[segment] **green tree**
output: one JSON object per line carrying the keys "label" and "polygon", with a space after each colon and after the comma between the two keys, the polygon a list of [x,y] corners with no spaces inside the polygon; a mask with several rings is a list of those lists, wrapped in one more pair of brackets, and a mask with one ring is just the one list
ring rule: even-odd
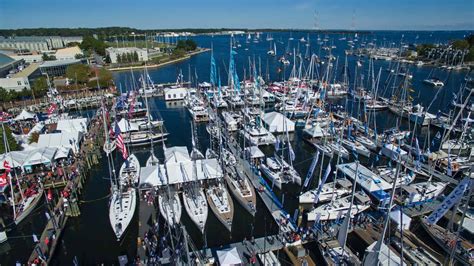
{"label": "green tree", "polygon": [[192,51],[197,49],[197,45],[195,41],[190,39],[187,39],[186,42],[186,47],[188,51]]}
{"label": "green tree", "polygon": [[0,142],[1,140],[0,147],[0,152],[1,154],[5,153],[4,137],[3,132],[3,128],[5,128],[6,138],[7,136],[7,141],[10,151],[16,151],[20,149],[20,145],[17,143],[12,134],[10,127],[6,124],[4,124],[3,127],[0,127]]}
{"label": "green tree", "polygon": [[464,39],[469,43],[470,48],[471,47],[474,47],[474,34],[472,34],[468,36]]}
{"label": "green tree", "polygon": [[176,48],[175,50],[174,48],[172,55],[171,54],[171,59],[175,59],[183,57],[186,55],[186,51],[185,50]]}
{"label": "green tree", "polygon": [[9,96],[9,94],[7,90],[2,87],[0,87],[0,102],[6,102],[10,101]]}
{"label": "green tree", "polygon": [[133,53],[133,60],[134,62],[138,62],[139,61],[139,57],[137,52],[135,50]]}
{"label": "green tree", "polygon": [[105,58],[105,63],[110,64],[111,63],[111,59],[108,53]]}
{"label": "green tree", "polygon": [[90,70],[89,66],[82,64],[72,64],[74,65],[69,65],[66,69],[66,77],[75,81],[76,81],[81,84],[87,83],[89,79],[90,71]]}
{"label": "green tree", "polygon": [[103,68],[102,68],[98,71],[99,85],[102,87],[107,87],[113,83],[113,77],[112,72],[107,69]]}
{"label": "green tree", "polygon": [[56,60],[56,57],[53,55],[49,55],[45,53],[43,53],[42,59],[45,61],[49,61]]}
{"label": "green tree", "polygon": [[453,41],[452,45],[454,49],[464,50],[469,48],[469,46],[470,46],[468,41],[466,40],[457,40]]}
{"label": "green tree", "polygon": [[122,58],[120,54],[117,54],[117,63],[122,63]]}
{"label": "green tree", "polygon": [[100,55],[105,56],[105,50],[107,47],[106,43],[99,39],[94,38],[92,35],[87,35],[83,37],[83,40],[80,46],[81,49],[90,51],[94,51]]}
{"label": "green tree", "polygon": [[38,77],[34,82],[32,87],[35,97],[37,97],[45,95],[48,89],[48,85],[47,82],[46,77],[42,76],[40,77]]}

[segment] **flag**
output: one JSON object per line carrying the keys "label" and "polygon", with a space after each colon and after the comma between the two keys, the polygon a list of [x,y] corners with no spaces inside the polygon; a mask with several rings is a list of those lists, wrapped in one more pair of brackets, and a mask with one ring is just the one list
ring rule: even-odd
{"label": "flag", "polygon": [[319,149],[316,154],[315,154],[312,162],[305,179],[304,186],[305,187],[307,187],[308,186],[313,175],[314,170],[318,162],[319,158]]}
{"label": "flag", "polygon": [[213,55],[211,53],[211,61],[210,78],[210,82],[214,87],[216,84],[216,65],[215,60]]}
{"label": "flag", "polygon": [[317,193],[315,195],[314,204],[317,204],[319,200],[319,196],[322,190],[323,185],[325,184],[328,177],[331,171],[331,162],[329,162],[325,172],[324,176],[321,181],[321,182],[318,187]]}
{"label": "flag", "polygon": [[4,170],[8,173],[11,172],[11,166],[10,166],[8,161],[5,160],[3,164],[3,167],[6,169]]}
{"label": "flag", "polygon": [[441,217],[443,217],[450,208],[460,201],[465,192],[470,186],[474,185],[474,181],[473,183],[468,176],[461,181],[458,185],[444,200],[431,214],[430,216],[426,218],[427,223],[432,225],[437,223]]}
{"label": "flag", "polygon": [[0,187],[2,187],[6,185],[7,185],[8,181],[8,173],[7,172],[3,173],[0,177]]}
{"label": "flag", "polygon": [[51,115],[57,108],[57,107],[56,103],[52,103],[48,109],[47,108],[48,115]]}
{"label": "flag", "polygon": [[126,146],[124,143],[122,135],[119,127],[117,123],[115,123],[115,138],[116,146],[118,147],[122,154],[122,156],[125,160],[128,158],[128,154]]}
{"label": "flag", "polygon": [[349,208],[348,211],[341,226],[339,230],[337,239],[339,244],[343,248],[345,247],[346,237],[348,232],[350,221],[351,214],[351,210]]}
{"label": "flag", "polygon": [[290,143],[289,144],[289,157],[291,161],[294,161],[295,159],[295,154]]}
{"label": "flag", "polygon": [[275,149],[277,152],[280,148],[280,140],[277,136],[275,144]]}

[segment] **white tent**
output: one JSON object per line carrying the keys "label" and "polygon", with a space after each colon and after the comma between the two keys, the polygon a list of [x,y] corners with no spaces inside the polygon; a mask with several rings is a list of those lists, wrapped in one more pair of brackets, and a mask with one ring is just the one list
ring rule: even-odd
{"label": "white tent", "polygon": [[154,166],[149,166],[145,167],[141,167],[140,172],[140,182],[139,186],[142,187],[153,187],[157,186],[162,185],[158,172],[158,167]]}
{"label": "white tent", "polygon": [[31,151],[28,157],[23,164],[23,166],[29,166],[41,164],[50,164],[54,159],[54,157],[57,151],[57,148],[53,147],[43,147]]}
{"label": "white tent", "polygon": [[398,224],[398,228],[399,230],[401,226],[404,230],[409,230],[411,222],[411,218],[404,213],[399,210],[395,210],[389,213],[390,219]]}
{"label": "white tent", "polygon": [[319,123],[316,123],[313,127],[309,128],[303,130],[303,132],[310,136],[312,138],[320,138],[328,135],[328,133],[324,130],[321,127]]}
{"label": "white tent", "polygon": [[138,124],[131,122],[125,119],[121,119],[118,123],[118,125],[120,129],[121,132],[123,132],[138,131],[139,129],[139,128]]}
{"label": "white tent", "polygon": [[57,125],[56,128],[58,131],[65,132],[80,132],[84,133],[87,132],[88,119],[86,118],[78,118],[74,119],[64,119],[57,121]]}
{"label": "white tent", "polygon": [[221,265],[241,265],[242,263],[242,261],[237,250],[237,248],[233,247],[235,248],[221,250],[217,250],[217,254],[220,266]]}
{"label": "white tent", "polygon": [[59,147],[54,157],[55,160],[59,159],[66,158],[68,157],[72,149],[69,147]]}
{"label": "white tent", "polygon": [[[266,126],[267,129],[272,133],[282,133],[286,131],[284,130],[288,130],[288,132],[294,132],[295,130],[295,123],[286,117],[282,114],[278,112],[272,112],[268,113],[265,113],[263,117],[263,121]],[[286,122],[286,127],[285,125]]]}
{"label": "white tent", "polygon": [[25,161],[28,158],[30,151],[13,151],[6,154],[2,154],[0,158],[0,169],[5,169],[4,164],[5,161],[7,161],[10,167],[18,167],[22,166]]}
{"label": "white tent", "polygon": [[82,137],[82,132],[65,132],[57,133],[43,134],[39,135],[37,147],[63,147],[73,149],[74,153],[79,150],[79,143]]}
{"label": "white tent", "polygon": [[34,119],[35,117],[35,115],[23,109],[20,114],[16,116],[13,120],[16,121],[20,121]]}

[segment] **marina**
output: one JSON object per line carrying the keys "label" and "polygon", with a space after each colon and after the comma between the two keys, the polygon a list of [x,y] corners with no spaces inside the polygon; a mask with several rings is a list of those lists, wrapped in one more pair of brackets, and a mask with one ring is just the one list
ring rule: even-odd
{"label": "marina", "polygon": [[[60,77],[47,77],[46,93],[33,99],[26,98],[2,104],[1,123],[3,152],[0,157],[0,265],[87,265],[91,264],[154,265],[469,265],[474,263],[472,196],[474,180],[474,135],[472,105],[472,75],[467,55],[452,54],[448,48],[454,38],[463,39],[469,32],[335,32],[282,30],[278,31],[250,31],[182,36],[143,33],[143,43],[155,48],[120,47],[136,51],[142,65],[122,67],[117,63],[109,83],[104,85],[100,68],[91,68],[83,89],[65,90],[59,84]],[[151,58],[143,59],[142,52],[172,54],[179,45],[184,47],[185,59],[176,59],[158,67]],[[404,61],[408,53],[421,52],[420,38],[442,43],[420,59],[420,63]],[[117,60],[108,47],[109,60]]]}

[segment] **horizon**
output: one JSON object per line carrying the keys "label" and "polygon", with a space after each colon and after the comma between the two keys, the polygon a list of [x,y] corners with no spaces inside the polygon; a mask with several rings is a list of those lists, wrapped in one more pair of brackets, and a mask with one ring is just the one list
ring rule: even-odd
{"label": "horizon", "polygon": [[248,0],[240,0],[230,3],[214,0],[196,3],[189,0],[183,0],[178,3],[157,3],[151,0],[143,0],[139,3],[134,3],[133,8],[129,8],[130,4],[127,0],[103,0],[98,7],[95,2],[90,0],[73,0],[66,2],[55,0],[45,0],[40,2],[24,0],[11,1],[0,0],[0,29],[57,28],[58,24],[63,28],[99,28],[114,24],[118,27],[129,27],[142,30],[151,29],[214,29],[218,28],[235,29],[282,29],[286,30],[297,29],[329,31],[334,30],[370,31],[467,31],[474,30],[474,1],[456,0],[451,1],[433,0],[423,0],[417,1],[401,0],[396,2],[385,0],[376,1],[362,0],[358,1],[328,0],[309,1],[305,0],[262,0],[257,2]]}

